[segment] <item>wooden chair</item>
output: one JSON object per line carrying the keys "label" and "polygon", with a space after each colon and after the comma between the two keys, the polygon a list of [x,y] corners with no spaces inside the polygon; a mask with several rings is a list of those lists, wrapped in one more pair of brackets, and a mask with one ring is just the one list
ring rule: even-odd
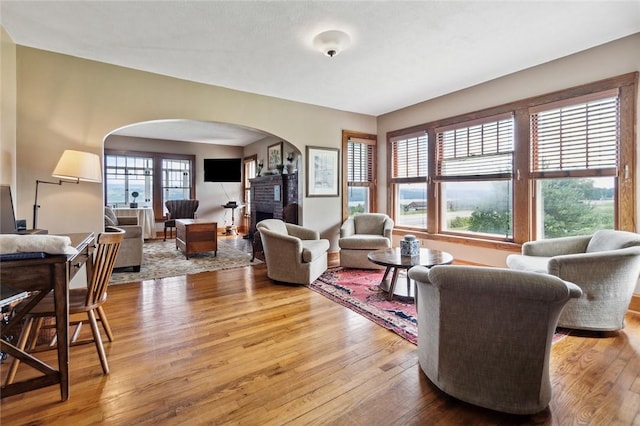
{"label": "wooden chair", "polygon": [[[113,227],[107,227],[104,233],[99,233],[91,262],[87,262],[87,288],[70,289],[69,294],[69,316],[86,313],[87,318],[79,320],[70,320],[70,325],[75,325],[76,329],[70,340],[73,345],[94,342],[98,353],[104,374],[109,374],[109,368],[99,328],[97,322],[100,321],[110,342],[113,341],[113,334],[102,306],[107,298],[107,289],[119,249],[125,234],[124,230]],[[43,325],[45,319],[55,317],[53,293],[49,293],[25,317],[25,323],[18,340],[17,346],[21,349],[27,348],[30,352],[41,350],[36,345],[40,330],[44,328],[54,328],[54,324]],[[81,341],[76,341],[83,321],[88,321],[91,327],[93,339]],[[13,383],[20,361],[14,358],[7,375],[6,384]],[[52,349],[56,343],[56,337],[45,349]]]}
{"label": "wooden chair", "polygon": [[176,227],[175,220],[178,219],[195,219],[195,214],[199,206],[199,200],[191,199],[186,200],[169,200],[164,203],[168,211],[167,219],[164,223],[164,241],[166,241],[167,233],[168,228],[170,231],[170,237],[173,237],[172,230]]}

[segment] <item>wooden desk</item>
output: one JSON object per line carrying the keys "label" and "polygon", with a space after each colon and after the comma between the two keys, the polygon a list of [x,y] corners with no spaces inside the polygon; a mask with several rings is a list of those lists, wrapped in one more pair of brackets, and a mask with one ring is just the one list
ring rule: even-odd
{"label": "wooden desk", "polygon": [[[56,384],[60,385],[61,398],[64,402],[69,396],[69,331],[68,298],[69,282],[88,259],[92,250],[94,238],[94,233],[67,234],[78,251],[76,255],[52,255],[39,259],[10,260],[0,262],[0,285],[6,284],[16,288],[38,292],[28,303],[3,329],[3,334],[7,334],[20,323],[25,314],[33,308],[49,291],[53,290],[56,310],[56,319],[58,370],[55,369],[0,338],[0,349],[43,373],[44,376],[40,376],[1,387],[2,398],[25,392],[29,390]],[[91,269],[87,266],[87,273]]]}

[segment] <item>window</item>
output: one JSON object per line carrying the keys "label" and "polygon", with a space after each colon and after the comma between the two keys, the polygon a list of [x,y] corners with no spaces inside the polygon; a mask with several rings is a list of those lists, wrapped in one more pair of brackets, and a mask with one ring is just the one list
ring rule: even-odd
{"label": "window", "polygon": [[454,232],[483,234],[489,237],[498,236],[512,240],[512,187],[511,182],[513,167],[513,114],[502,115],[436,129],[437,147],[436,181],[439,182],[441,212],[440,231],[445,232]]}
{"label": "window", "polygon": [[391,132],[387,134],[389,156],[388,160],[390,208],[397,225],[415,233],[428,232],[435,239],[455,241],[460,237],[493,247],[500,241],[520,243],[537,239],[591,233],[599,229],[617,229],[634,231],[637,212],[635,185],[636,159],[635,132],[638,72],[636,72],[572,88]]}
{"label": "window", "polygon": [[614,199],[618,158],[619,124],[619,99],[617,89],[535,107],[530,110],[531,140],[531,174],[536,186],[535,226],[537,238],[553,238],[565,236],[590,234],[599,229],[615,229],[615,204]]}
{"label": "window", "polygon": [[126,207],[135,200],[131,193],[137,192],[139,197],[135,197],[136,201],[140,207],[152,206],[153,194],[153,157],[144,156],[108,154],[105,155],[105,166],[106,204],[115,207]]}
{"label": "window", "polygon": [[427,229],[427,188],[428,166],[428,136],[423,129],[422,131],[395,136],[391,139],[390,148],[391,167],[389,180],[392,190],[392,195],[395,207],[393,217],[396,225],[416,228]]}
{"label": "window", "polygon": [[376,156],[376,135],[374,135],[343,131],[343,149],[346,153],[343,166],[345,173],[344,186],[343,190],[346,195],[344,198],[346,206],[343,207],[343,220],[357,213],[372,212],[376,210],[375,160]]}
{"label": "window", "polygon": [[105,184],[106,204],[122,207],[128,206],[133,200],[132,194],[134,191],[139,193],[136,201],[140,207],[148,206],[153,208],[155,220],[163,220],[165,213],[164,201],[172,199],[186,199],[195,198],[195,184],[194,171],[195,156],[176,154],[111,150],[105,149]]}

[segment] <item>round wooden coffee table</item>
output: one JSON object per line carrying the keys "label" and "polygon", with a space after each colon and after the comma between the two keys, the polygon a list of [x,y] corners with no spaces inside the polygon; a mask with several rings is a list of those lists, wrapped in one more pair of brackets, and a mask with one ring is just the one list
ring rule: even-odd
{"label": "round wooden coffee table", "polygon": [[[379,265],[385,266],[386,268],[380,287],[388,293],[388,300],[392,299],[394,295],[407,299],[415,299],[415,289],[407,273],[407,289],[396,288],[399,270],[403,269],[408,271],[411,267],[419,265],[427,267],[431,267],[437,265],[451,264],[453,261],[453,256],[447,252],[425,248],[420,248],[419,255],[413,256],[401,256],[401,252],[400,248],[390,248],[373,251],[368,254],[368,259],[372,262]],[[393,271],[391,280],[387,280],[388,276],[391,271]]]}

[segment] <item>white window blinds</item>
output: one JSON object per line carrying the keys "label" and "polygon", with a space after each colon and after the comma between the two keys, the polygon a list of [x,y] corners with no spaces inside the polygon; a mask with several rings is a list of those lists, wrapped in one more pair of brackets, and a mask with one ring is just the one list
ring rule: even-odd
{"label": "white window blinds", "polygon": [[374,178],[373,173],[373,158],[374,146],[369,142],[360,142],[355,138],[350,138],[347,144],[347,181],[350,183],[367,183],[372,182]]}
{"label": "white window blinds", "polygon": [[396,137],[391,140],[392,158],[392,166],[391,179],[414,178],[426,178],[428,175],[428,138],[425,132],[421,132],[414,134]]}
{"label": "white window blinds", "polygon": [[540,106],[530,110],[531,139],[531,169],[533,177],[540,177],[551,175],[555,172],[568,172],[572,170],[593,170],[597,169],[605,174],[615,174],[618,154],[619,130],[619,100],[617,89],[557,103]]}
{"label": "white window blinds", "polygon": [[441,181],[452,180],[504,179],[512,176],[513,166],[514,122],[512,113],[501,115],[436,129],[437,145],[437,164],[436,179]]}

